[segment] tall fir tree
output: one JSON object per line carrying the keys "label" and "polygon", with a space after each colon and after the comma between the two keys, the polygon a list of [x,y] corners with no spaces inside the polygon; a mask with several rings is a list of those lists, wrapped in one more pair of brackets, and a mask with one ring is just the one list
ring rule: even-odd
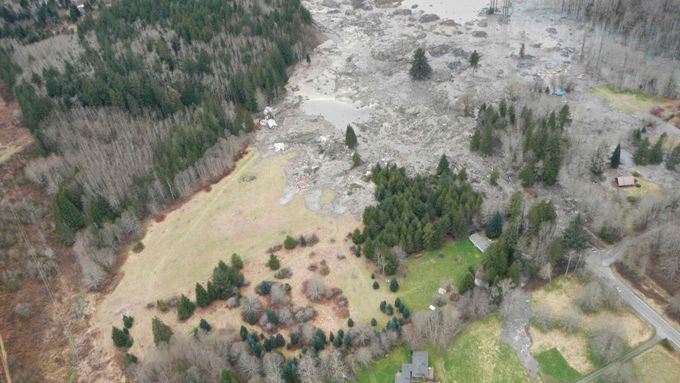
{"label": "tall fir tree", "polygon": [[346,146],[351,149],[355,149],[356,148],[358,143],[356,134],[352,126],[348,124],[346,129],[345,142]]}
{"label": "tall fir tree", "polygon": [[451,174],[450,164],[445,154],[442,154],[439,161],[437,169],[437,175]]}
{"label": "tall fir tree", "polygon": [[618,143],[612,154],[610,158],[610,167],[614,169],[618,168],[621,162],[621,147]]}
{"label": "tall fir tree", "polygon": [[429,78],[432,73],[432,69],[425,54],[425,52],[422,48],[418,48],[414,53],[413,58],[412,65],[409,73],[413,80],[425,80]]}
{"label": "tall fir tree", "polygon": [[472,68],[473,68],[473,73],[478,68],[481,57],[479,53],[475,50],[471,53],[471,54],[469,58],[469,62]]}
{"label": "tall fir tree", "polygon": [[173,335],[173,333],[169,326],[162,322],[157,316],[152,319],[152,330],[154,343],[157,347],[162,342],[168,343],[170,339]]}
{"label": "tall fir tree", "polygon": [[202,308],[208,306],[211,302],[212,300],[206,289],[204,288],[202,284],[198,283],[197,282],[195,288],[196,302],[197,306]]}
{"label": "tall fir tree", "polygon": [[488,238],[494,239],[499,238],[502,233],[503,227],[503,223],[501,213],[497,211],[496,212],[489,221],[486,226],[486,234]]}

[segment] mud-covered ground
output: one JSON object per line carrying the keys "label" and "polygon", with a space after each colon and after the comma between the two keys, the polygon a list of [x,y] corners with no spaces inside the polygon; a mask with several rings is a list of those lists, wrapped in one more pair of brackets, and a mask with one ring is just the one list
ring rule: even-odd
{"label": "mud-covered ground", "polygon": [[[260,130],[254,143],[264,153],[274,153],[274,143],[283,143],[287,150],[296,150],[301,154],[287,166],[289,185],[283,203],[296,193],[303,192],[309,209],[324,209],[340,213],[348,211],[357,216],[373,201],[372,188],[362,179],[365,172],[376,162],[394,162],[414,172],[432,171],[441,155],[446,154],[455,169],[466,168],[472,182],[496,205],[518,186],[512,169],[501,172],[501,187],[491,190],[487,180],[493,166],[505,167],[469,152],[468,145],[475,118],[462,116],[462,95],[472,96],[476,105],[518,97],[520,105],[529,101],[543,110],[557,109],[565,102],[569,103],[574,120],[569,133],[570,142],[587,154],[600,144],[626,143],[631,130],[642,125],[647,116],[634,116],[618,111],[589,91],[600,82],[589,76],[578,61],[584,30],[577,24],[540,8],[534,0],[516,1],[510,17],[487,16],[483,9],[487,1],[444,2],[433,0],[395,2],[382,0],[351,1],[309,0],[304,2],[326,40],[310,54],[311,64],[302,63],[293,71],[285,100],[273,106],[278,128]],[[429,81],[413,82],[408,75],[412,54],[417,47],[425,48],[434,73]],[[529,87],[538,80],[554,89],[560,77],[573,82],[576,89],[564,97],[529,95]],[[344,131],[348,122],[354,126],[359,138],[358,151],[366,165],[351,170],[351,152],[344,147]],[[480,67],[474,72],[466,59],[474,49],[481,53]],[[646,172],[660,181],[674,183],[661,167]],[[322,204],[320,198],[323,189],[332,189],[337,197],[330,203]],[[561,190],[539,191],[556,198],[565,196]],[[525,59],[518,58],[522,42],[525,46]],[[624,159],[629,157],[624,144]]]}

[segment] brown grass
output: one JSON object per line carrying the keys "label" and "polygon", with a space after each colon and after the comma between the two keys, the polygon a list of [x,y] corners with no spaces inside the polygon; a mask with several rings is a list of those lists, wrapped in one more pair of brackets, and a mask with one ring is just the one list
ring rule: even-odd
{"label": "brown grass", "polygon": [[588,347],[588,342],[585,334],[567,334],[558,330],[554,330],[543,332],[531,325],[529,330],[532,340],[531,353],[536,353],[555,348],[559,351],[571,367],[584,374],[592,370],[593,366],[587,357]]}
{"label": "brown grass", "polygon": [[633,366],[640,383],[676,383],[680,378],[680,358],[677,353],[671,353],[665,349],[659,344],[636,358],[632,361]]}
{"label": "brown grass", "polygon": [[[201,192],[170,213],[160,222],[150,221],[144,241],[145,249],[138,254],[130,252],[120,271],[122,278],[109,295],[102,296],[91,323],[101,330],[100,343],[109,350],[113,348],[109,338],[111,325],[120,325],[122,314],[132,314],[135,318],[135,326],[130,330],[136,342],[131,351],[141,356],[153,345],[150,329],[151,318],[156,315],[170,325],[176,333],[189,333],[202,316],[217,328],[241,325],[240,310],[227,310],[222,302],[216,302],[207,309],[200,309],[185,323],[178,323],[173,309],[163,314],[155,309],[145,309],[146,303],[183,293],[193,299],[195,282],[206,282],[219,259],[227,261],[232,253],[239,253],[245,262],[244,275],[251,285],[241,290],[245,296],[254,296],[253,287],[262,280],[274,280],[274,272],[265,266],[268,258],[267,249],[282,242],[286,235],[298,236],[316,233],[321,241],[313,247],[276,251],[283,267],[289,267],[293,272],[293,277],[284,281],[293,285],[292,302],[298,305],[311,304],[300,290],[304,281],[319,274],[307,270],[309,252],[316,252],[314,262],[325,260],[331,272],[323,279],[328,287],[340,287],[349,301],[350,315],[360,324],[379,314],[378,303],[392,296],[385,288],[376,291],[371,288],[370,269],[363,258],[357,258],[348,251],[350,243],[344,236],[360,224],[349,215],[338,217],[306,210],[301,196],[297,196],[285,206],[278,203],[287,182],[282,168],[294,154],[264,157],[253,150],[240,160],[232,174],[215,184],[210,192]],[[346,321],[336,315],[332,303],[314,305],[318,313],[315,325],[333,331],[346,326]],[[241,182],[243,175],[248,175],[251,182]],[[338,254],[345,255],[344,259],[339,259]]]}

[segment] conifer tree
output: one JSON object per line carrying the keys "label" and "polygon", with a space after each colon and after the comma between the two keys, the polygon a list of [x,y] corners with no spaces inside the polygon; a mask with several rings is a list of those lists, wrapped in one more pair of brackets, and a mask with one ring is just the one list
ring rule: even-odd
{"label": "conifer tree", "polygon": [[610,158],[610,167],[616,170],[619,166],[621,161],[621,147],[619,143],[614,150]]}
{"label": "conifer tree", "polygon": [[667,169],[671,170],[675,170],[677,165],[680,164],[680,143],[673,148],[673,149],[668,156],[666,164]]}
{"label": "conifer tree", "polygon": [[190,300],[183,294],[182,294],[176,306],[179,321],[184,321],[192,316],[196,307],[194,303]]}
{"label": "conifer tree", "polygon": [[439,175],[449,174],[451,173],[450,166],[449,162],[445,154],[442,154],[439,161],[436,174]]}
{"label": "conifer tree", "polygon": [[486,226],[486,234],[488,238],[494,239],[499,238],[502,233],[503,225],[502,217],[500,212],[496,211],[496,212],[489,221]]}
{"label": "conifer tree", "polygon": [[195,289],[196,301],[197,306],[202,308],[208,306],[211,302],[212,300],[207,291],[200,283],[196,283]]}
{"label": "conifer tree", "polygon": [[279,269],[280,267],[280,262],[275,254],[271,254],[269,259],[267,263],[267,265],[271,270],[275,271]]}
{"label": "conifer tree", "polygon": [[364,237],[361,232],[357,227],[352,233],[352,242],[356,245],[361,245],[364,241]]}
{"label": "conifer tree", "polygon": [[469,62],[473,69],[473,73],[478,68],[479,62],[481,58],[480,54],[475,50],[474,50],[470,56],[469,58]]}
{"label": "conifer tree", "polygon": [[132,340],[128,333],[126,333],[122,330],[114,326],[112,328],[112,339],[116,347],[121,348],[128,348],[132,346]]}
{"label": "conifer tree", "polygon": [[649,152],[648,159],[649,164],[660,164],[663,160],[663,148],[664,142],[667,136],[664,132],[657,141],[652,147]]}
{"label": "conifer tree", "polygon": [[525,44],[523,43],[522,42],[519,53],[519,56],[522,60],[525,56]]}
{"label": "conifer tree", "polygon": [[244,266],[243,260],[242,259],[238,254],[234,253],[233,253],[231,257],[231,266],[236,269],[238,270],[242,270]]}
{"label": "conifer tree", "polygon": [[156,346],[163,342],[168,343],[173,334],[172,330],[157,317],[152,318],[152,329],[154,342]]}
{"label": "conifer tree", "polygon": [[409,73],[412,79],[417,80],[424,80],[429,78],[432,73],[432,69],[429,64],[425,52],[422,48],[418,48],[415,52],[413,58],[412,65]]}
{"label": "conifer tree", "polygon": [[354,130],[352,126],[348,124],[346,129],[345,142],[345,143],[348,148],[352,149],[356,148],[358,141],[357,143],[357,138]]}
{"label": "conifer tree", "polygon": [[392,278],[390,282],[389,288],[391,292],[397,292],[399,288],[399,284],[396,278]]}
{"label": "conifer tree", "polygon": [[350,317],[347,321],[347,323],[348,327],[352,328],[354,325],[354,320],[351,318]]}
{"label": "conifer tree", "polygon": [[633,157],[635,164],[640,165],[644,165],[648,164],[649,155],[650,151],[650,143],[648,138],[644,137],[638,145]]}
{"label": "conifer tree", "polygon": [[570,111],[569,107],[567,104],[563,105],[559,112],[558,125],[559,128],[562,129],[570,124],[572,120]]}
{"label": "conifer tree", "polygon": [[468,271],[463,277],[459,284],[458,289],[458,293],[462,295],[468,291],[472,290],[475,286],[475,278],[472,272]]}
{"label": "conifer tree", "polygon": [[131,316],[123,315],[123,320],[124,326],[126,329],[130,329],[132,326],[134,322],[134,318]]}

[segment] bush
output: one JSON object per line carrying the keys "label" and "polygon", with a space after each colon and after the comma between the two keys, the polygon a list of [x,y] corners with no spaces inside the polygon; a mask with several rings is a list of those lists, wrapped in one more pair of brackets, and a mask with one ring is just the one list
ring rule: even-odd
{"label": "bush", "polygon": [[205,319],[201,318],[199,324],[199,328],[204,331],[206,332],[210,332],[212,328],[212,327]]}
{"label": "bush", "polygon": [[347,321],[347,323],[348,327],[352,328],[354,326],[354,322],[352,318],[349,318]]}
{"label": "bush", "polygon": [[286,267],[279,270],[274,274],[274,277],[278,279],[286,279],[291,277],[292,276],[292,272],[291,269]]}
{"label": "bush", "polygon": [[170,309],[169,308],[165,300],[159,299],[156,303],[157,308],[162,312],[166,312]]}
{"label": "bush", "polygon": [[154,342],[156,346],[163,342],[168,343],[173,334],[172,330],[157,317],[152,318],[152,330],[153,334]]}
{"label": "bush", "polygon": [[177,310],[178,318],[181,322],[189,318],[193,315],[196,305],[184,295],[182,294],[176,306]]}
{"label": "bush", "polygon": [[391,292],[397,292],[399,288],[399,284],[396,278],[392,278],[390,282],[389,288]]}
{"label": "bush", "polygon": [[129,367],[130,365],[135,364],[138,362],[138,358],[134,355],[126,352],[123,357],[123,364],[125,367]]}
{"label": "bush", "polygon": [[280,267],[280,262],[278,258],[275,254],[271,254],[269,259],[267,263],[267,265],[271,270],[275,271],[279,269]]}
{"label": "bush", "polygon": [[385,310],[385,314],[389,316],[392,316],[394,312],[393,310],[393,306],[391,304],[387,304]]}
{"label": "bush", "polygon": [[377,320],[374,318],[372,318],[370,323],[372,324],[370,325],[374,327],[377,326]]}
{"label": "bush", "polygon": [[378,282],[376,281],[374,281],[372,285],[373,289],[376,290],[380,288],[378,287],[380,287]]}
{"label": "bush", "polygon": [[287,236],[284,241],[283,244],[284,248],[290,250],[294,249],[298,244],[298,243],[293,237],[289,236]]}
{"label": "bush", "polygon": [[384,313],[386,309],[387,304],[385,300],[381,301],[379,307],[380,307],[380,311]]}
{"label": "bush", "polygon": [[123,323],[125,328],[129,329],[132,327],[134,320],[135,319],[131,316],[123,315]]}
{"label": "bush", "polygon": [[257,295],[264,296],[269,295],[271,291],[272,283],[273,282],[266,281],[262,281],[255,287],[255,291]]}
{"label": "bush", "polygon": [[144,244],[140,241],[139,241],[135,243],[132,249],[132,250],[134,253],[138,253],[142,252],[145,248]]}
{"label": "bush", "polygon": [[302,236],[301,234],[298,241],[300,246],[302,247],[306,247],[307,243],[306,244],[306,239],[303,234]]}

